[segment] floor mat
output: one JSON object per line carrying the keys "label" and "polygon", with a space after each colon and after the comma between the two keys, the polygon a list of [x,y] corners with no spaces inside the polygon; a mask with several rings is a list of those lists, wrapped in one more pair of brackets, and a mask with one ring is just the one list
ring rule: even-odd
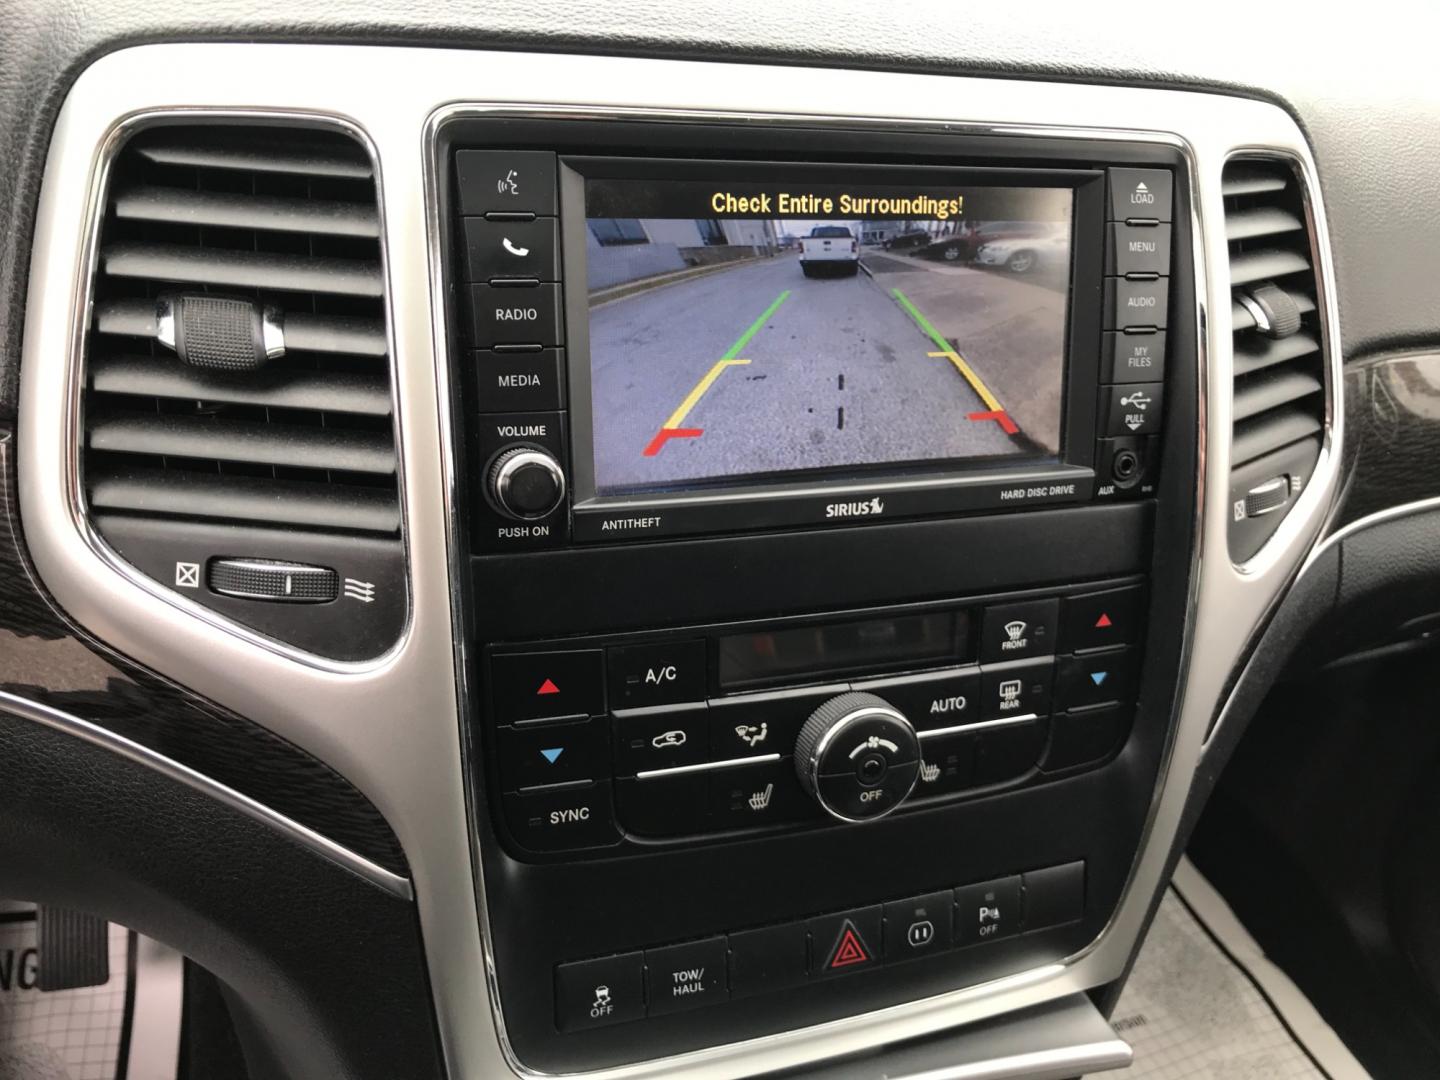
{"label": "floor mat", "polygon": [[109,928],[109,980],[104,985],[44,993],[37,988],[38,958],[34,909],[28,905],[0,903],[0,1080],[174,1080],[177,1067],[183,985],[183,961],[179,954],[112,923]]}
{"label": "floor mat", "polygon": [[1139,1080],[1367,1080],[1367,1074],[1288,976],[1268,961],[1216,891],[1186,859],[1181,861],[1112,1018],[1112,1027],[1135,1048],[1135,1063],[1125,1076]]}

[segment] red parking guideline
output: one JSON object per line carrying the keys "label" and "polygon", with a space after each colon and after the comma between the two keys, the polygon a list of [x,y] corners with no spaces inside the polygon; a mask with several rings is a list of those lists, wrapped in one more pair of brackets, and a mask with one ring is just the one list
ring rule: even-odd
{"label": "red parking guideline", "polygon": [[691,428],[661,428],[643,452],[643,456],[654,457],[670,438],[695,438],[703,435],[703,429]]}

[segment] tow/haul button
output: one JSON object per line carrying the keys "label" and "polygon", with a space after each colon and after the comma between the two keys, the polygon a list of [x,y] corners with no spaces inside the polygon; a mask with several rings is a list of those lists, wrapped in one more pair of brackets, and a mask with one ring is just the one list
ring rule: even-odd
{"label": "tow/haul button", "polygon": [[914,788],[919,769],[920,743],[909,721],[885,701],[871,694],[853,692],[839,695],[817,708],[801,730],[795,748],[795,765],[803,788],[832,816],[843,821],[862,821],[881,817],[893,810]]}

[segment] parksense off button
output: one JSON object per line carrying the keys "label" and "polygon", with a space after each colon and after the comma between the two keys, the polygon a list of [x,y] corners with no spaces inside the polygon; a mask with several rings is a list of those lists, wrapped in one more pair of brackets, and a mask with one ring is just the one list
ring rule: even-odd
{"label": "parksense off button", "polygon": [[520,345],[557,346],[563,344],[563,333],[559,316],[559,285],[551,282],[521,287],[515,287],[478,284],[470,286],[473,318],[473,344],[482,348],[497,345]]}

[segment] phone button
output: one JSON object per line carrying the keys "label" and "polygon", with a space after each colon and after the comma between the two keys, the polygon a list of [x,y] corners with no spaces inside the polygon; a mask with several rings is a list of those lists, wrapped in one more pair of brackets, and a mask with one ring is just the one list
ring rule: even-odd
{"label": "phone button", "polygon": [[491,220],[484,218],[465,218],[468,281],[485,282],[508,279],[526,279],[534,281],[553,282],[559,280],[557,227],[555,218],[537,218],[531,221]]}

